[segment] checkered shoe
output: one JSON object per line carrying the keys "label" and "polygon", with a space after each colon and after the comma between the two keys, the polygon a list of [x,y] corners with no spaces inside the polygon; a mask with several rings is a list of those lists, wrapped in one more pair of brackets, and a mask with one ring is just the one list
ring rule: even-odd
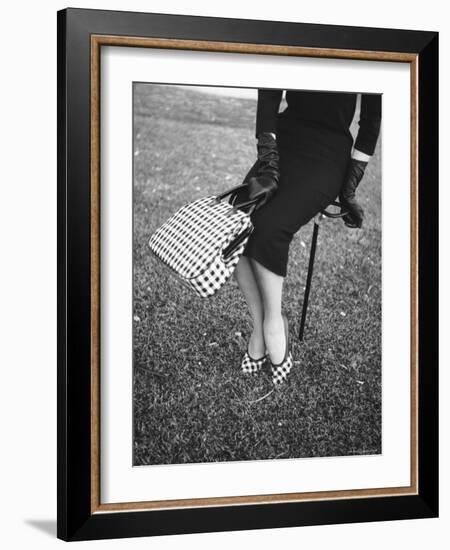
{"label": "checkered shoe", "polygon": [[262,368],[267,359],[267,355],[265,355],[259,359],[254,359],[250,357],[250,356],[247,350],[241,362],[241,369],[243,373],[248,374],[255,374],[259,372]]}
{"label": "checkered shoe", "polygon": [[272,375],[272,381],[275,386],[281,385],[287,378],[291,370],[293,365],[293,361],[292,354],[289,352],[287,356],[283,361],[283,362],[277,365],[271,365]]}
{"label": "checkered shoe", "polygon": [[278,364],[273,364],[271,361],[272,379],[272,383],[276,386],[280,386],[287,378],[293,366],[293,358],[290,349],[289,334],[289,330],[287,317],[283,314],[283,319],[285,328],[286,342],[286,347],[285,356],[282,362]]}

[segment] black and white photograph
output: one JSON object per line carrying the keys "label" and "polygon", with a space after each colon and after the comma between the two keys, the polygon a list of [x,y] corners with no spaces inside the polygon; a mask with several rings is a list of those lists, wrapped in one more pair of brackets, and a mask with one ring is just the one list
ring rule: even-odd
{"label": "black and white photograph", "polygon": [[60,0],[41,2],[5,3],[1,95],[2,173],[2,364],[2,537],[4,549],[52,550],[64,542],[83,542],[82,550],[148,548],[170,550],[288,549],[375,550],[401,545],[409,550],[442,549],[450,537],[449,459],[450,375],[450,352],[445,342],[449,332],[450,222],[450,167],[446,160],[450,133],[440,121],[449,117],[450,73],[450,35],[445,4],[436,0],[413,6],[382,0],[364,10],[359,2],[254,2],[80,0],[70,7]]}
{"label": "black and white photograph", "polygon": [[133,82],[133,466],[376,455],[382,454],[382,219],[382,131],[382,94],[350,91],[221,87]]}

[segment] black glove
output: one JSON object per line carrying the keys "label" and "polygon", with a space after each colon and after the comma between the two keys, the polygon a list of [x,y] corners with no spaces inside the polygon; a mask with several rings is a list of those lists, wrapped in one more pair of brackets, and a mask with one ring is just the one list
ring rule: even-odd
{"label": "black glove", "polygon": [[257,208],[261,207],[264,204],[274,195],[278,187],[280,177],[279,166],[279,155],[275,137],[271,133],[264,132],[258,135],[257,147],[258,159],[255,168],[255,174],[249,177],[248,182],[249,200],[260,198]]}
{"label": "black glove", "polygon": [[365,169],[368,163],[364,161],[358,160],[351,158],[348,163],[346,175],[339,196],[341,206],[341,210],[347,211],[347,214],[342,218],[346,226],[352,228],[361,228],[364,217],[364,213],[363,209],[357,201],[355,197],[356,190],[364,174]]}

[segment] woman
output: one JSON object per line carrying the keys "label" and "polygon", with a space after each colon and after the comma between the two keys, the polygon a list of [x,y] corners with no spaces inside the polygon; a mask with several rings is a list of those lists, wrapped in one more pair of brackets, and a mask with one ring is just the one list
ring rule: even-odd
{"label": "woman", "polygon": [[257,160],[244,180],[248,183],[246,199],[260,198],[259,206],[252,215],[254,229],[235,270],[235,277],[245,297],[253,322],[253,328],[241,366],[243,372],[256,373],[268,361],[272,370],[272,380],[275,386],[285,381],[293,365],[293,359],[289,344],[287,317],[282,312],[282,290],[287,268],[289,246],[293,236],[301,227],[339,196],[341,206],[349,213],[343,218],[347,227],[361,227],[364,214],[355,197],[355,192],[376,145],[381,125],[381,96],[377,94],[362,94],[358,133],[354,142],[349,129],[355,112],[357,94],[341,92],[286,91],[287,108],[279,114],[282,90],[260,89],[258,93],[255,136],[257,140]]}

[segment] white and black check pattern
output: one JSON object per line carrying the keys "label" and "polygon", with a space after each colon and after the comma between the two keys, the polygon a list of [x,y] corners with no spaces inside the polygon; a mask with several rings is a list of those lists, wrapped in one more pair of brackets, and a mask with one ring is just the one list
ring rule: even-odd
{"label": "white and black check pattern", "polygon": [[291,352],[289,352],[288,355],[281,364],[277,365],[271,365],[272,375],[272,381],[275,386],[278,386],[284,382],[287,378],[293,366],[293,358]]}
{"label": "white and black check pattern", "polygon": [[181,207],[176,213],[153,234],[149,241],[149,245],[153,253],[174,273],[197,294],[202,297],[211,296],[221,288],[231,276],[245,247],[248,237],[243,239],[237,248],[224,260],[222,251],[237,237],[245,231],[253,228],[249,214],[234,208],[226,201],[216,201],[214,196],[208,196],[194,201]]}
{"label": "white and black check pattern", "polygon": [[263,366],[267,359],[266,355],[259,359],[254,359],[249,355],[248,351],[245,353],[241,363],[241,369],[243,373],[255,374],[261,370]]}

